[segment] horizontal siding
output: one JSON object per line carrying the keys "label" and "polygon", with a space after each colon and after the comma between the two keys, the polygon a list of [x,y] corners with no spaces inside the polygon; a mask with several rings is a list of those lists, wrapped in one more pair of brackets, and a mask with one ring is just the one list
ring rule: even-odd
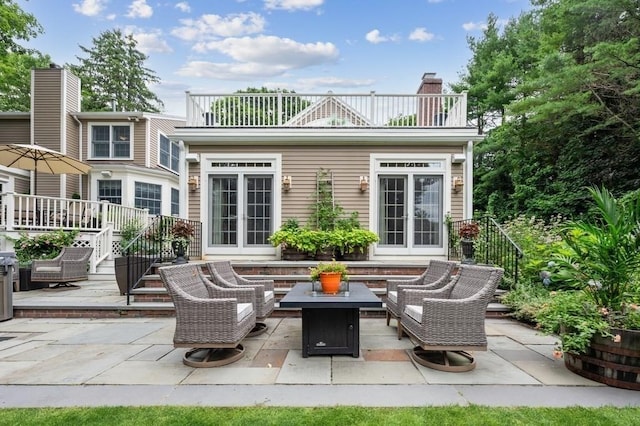
{"label": "horizontal siding", "polygon": [[7,143],[30,144],[30,123],[29,119],[2,119],[0,122],[0,139],[3,143]]}

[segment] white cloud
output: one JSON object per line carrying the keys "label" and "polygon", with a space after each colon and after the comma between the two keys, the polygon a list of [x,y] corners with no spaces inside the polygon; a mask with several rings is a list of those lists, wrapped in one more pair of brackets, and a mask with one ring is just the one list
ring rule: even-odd
{"label": "white cloud", "polygon": [[191,19],[181,19],[180,22],[183,26],[172,29],[171,34],[179,38],[187,41],[204,40],[210,40],[219,37],[230,37],[258,33],[264,29],[265,25],[265,20],[261,15],[254,13],[247,13],[245,14],[232,14],[225,17],[218,15],[211,14],[203,15],[197,20]]}
{"label": "white cloud", "polygon": [[270,9],[275,10],[279,9],[292,11],[295,10],[310,10],[317,7],[321,6],[324,2],[324,0],[264,0],[264,4],[266,9]]}
{"label": "white cloud", "polygon": [[153,15],[153,11],[152,7],[147,4],[145,0],[133,0],[133,2],[129,5],[128,10],[129,10],[126,16],[130,18],[149,18]]}
{"label": "white cloud", "polygon": [[101,11],[105,9],[107,0],[83,0],[78,4],[72,4],[74,11],[83,15],[88,16],[97,16]]}
{"label": "white cloud", "polygon": [[290,39],[271,36],[259,36],[257,37],[227,38],[223,40],[199,43],[193,48],[199,51],[218,51],[240,62],[250,63],[254,62],[269,65],[280,65],[287,69],[307,67],[337,60],[340,51],[331,43],[300,43]]}
{"label": "white cloud", "polygon": [[346,88],[359,87],[367,87],[373,85],[376,81],[372,79],[360,80],[348,79],[336,77],[318,77],[316,78],[307,78],[298,80],[298,84],[308,87],[316,88],[319,87],[327,87],[331,88],[336,87]]}
{"label": "white cloud", "polygon": [[373,44],[377,44],[385,42],[394,41],[398,41],[399,37],[396,35],[387,36],[383,36],[378,29],[374,29],[366,34],[365,37],[366,40]]}
{"label": "white cloud", "polygon": [[133,34],[133,36],[138,43],[137,46],[138,50],[146,54],[153,52],[164,53],[169,53],[173,52],[173,50],[166,41],[162,38],[162,34],[160,30],[154,30],[150,32],[138,32]]}
{"label": "white cloud", "polygon": [[483,30],[487,28],[487,27],[486,23],[480,22],[467,22],[462,25],[463,29],[466,31],[474,31]]}
{"label": "white cloud", "polygon": [[117,15],[115,14],[110,14],[105,17],[105,19],[106,19],[110,21],[111,21],[115,20]]}
{"label": "white cloud", "polygon": [[409,40],[417,41],[421,42],[434,40],[435,36],[433,33],[428,32],[425,28],[421,27],[415,29],[411,32],[409,36]]}
{"label": "white cloud", "polygon": [[187,13],[191,12],[191,8],[187,1],[181,1],[176,4],[175,7],[176,8],[183,12]]}

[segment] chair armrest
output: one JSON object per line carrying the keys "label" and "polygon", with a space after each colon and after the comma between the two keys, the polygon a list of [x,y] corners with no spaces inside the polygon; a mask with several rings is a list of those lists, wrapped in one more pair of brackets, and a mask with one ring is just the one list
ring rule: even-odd
{"label": "chair armrest", "polygon": [[226,288],[218,286],[211,282],[205,279],[204,281],[208,292],[211,298],[232,298],[237,299],[238,302],[243,303],[252,303],[255,307],[256,301],[256,293],[255,289],[251,288]]}
{"label": "chair armrest", "polygon": [[40,259],[38,260],[34,260],[33,259],[31,267],[33,271],[34,270],[38,267],[51,267],[60,266],[60,264],[59,260],[54,259],[50,259],[42,260],[44,259]]}
{"label": "chair armrest", "polygon": [[411,279],[395,280],[387,280],[387,292],[390,291],[397,291],[397,287],[400,285],[420,285],[422,282],[422,276]]}
{"label": "chair armrest", "polygon": [[448,288],[441,288],[443,289],[429,290],[417,290],[413,289],[403,290],[402,294],[404,298],[404,305],[422,305],[424,299],[428,298],[433,299],[448,299],[450,293]]}
{"label": "chair armrest", "polygon": [[255,285],[259,285],[263,287],[263,291],[274,291],[274,281],[269,279],[248,279],[241,276],[234,272],[238,285],[249,285],[253,286]]}

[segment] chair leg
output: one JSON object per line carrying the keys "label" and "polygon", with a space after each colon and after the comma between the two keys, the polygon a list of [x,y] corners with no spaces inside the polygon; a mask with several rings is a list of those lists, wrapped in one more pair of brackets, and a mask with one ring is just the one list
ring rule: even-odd
{"label": "chair leg", "polygon": [[245,350],[241,344],[239,344],[234,348],[198,348],[192,349],[186,352],[183,358],[183,362],[185,365],[197,368],[208,368],[226,365],[234,362],[242,358]]}
{"label": "chair leg", "polygon": [[266,323],[260,322],[256,322],[255,326],[254,327],[247,335],[247,337],[254,337],[262,334],[266,331],[268,327]]}
{"label": "chair leg", "polygon": [[390,324],[390,313],[387,309],[386,314],[386,325],[389,326]]}
{"label": "chair leg", "polygon": [[403,331],[401,323],[400,318],[398,318],[396,319],[397,323],[397,336],[398,340],[401,340],[403,336]]}

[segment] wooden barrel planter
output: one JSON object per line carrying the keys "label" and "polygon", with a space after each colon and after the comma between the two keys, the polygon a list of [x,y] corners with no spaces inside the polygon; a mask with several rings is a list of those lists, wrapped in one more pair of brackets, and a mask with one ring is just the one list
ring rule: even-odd
{"label": "wooden barrel planter", "polygon": [[618,334],[622,337],[619,343],[615,343],[612,338],[606,338],[599,336],[594,337],[590,346],[585,354],[564,353],[565,366],[571,371],[586,378],[615,387],[633,390],[640,390],[640,331],[611,329],[611,332],[614,336]]}

